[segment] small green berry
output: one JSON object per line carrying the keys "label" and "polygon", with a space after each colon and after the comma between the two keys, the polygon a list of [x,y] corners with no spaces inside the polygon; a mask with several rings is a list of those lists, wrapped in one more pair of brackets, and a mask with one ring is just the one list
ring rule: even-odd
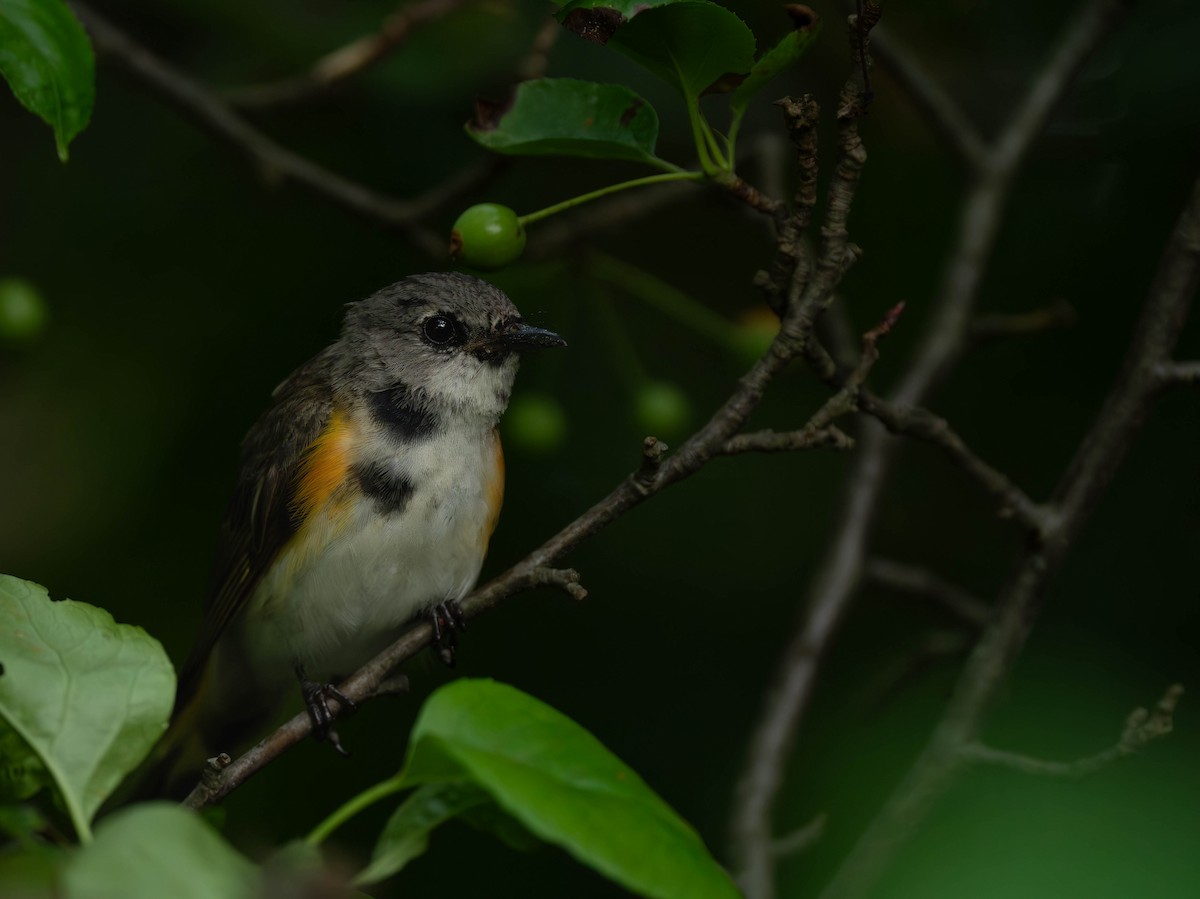
{"label": "small green berry", "polygon": [[510,264],[521,256],[526,242],[526,232],[516,213],[510,208],[498,204],[486,203],[471,206],[459,216],[452,228],[450,251],[451,257],[479,269],[490,270],[498,269]]}
{"label": "small green berry", "polygon": [[38,290],[28,281],[16,278],[0,279],[0,339],[15,341],[31,340],[39,335],[45,326],[48,316],[45,302]]}
{"label": "small green berry", "polygon": [[550,454],[561,448],[566,438],[568,427],[566,415],[560,403],[552,397],[538,393],[525,393],[513,398],[504,419],[506,439],[515,447],[530,454]]}
{"label": "small green berry", "polygon": [[682,433],[687,426],[691,416],[690,402],[685,394],[674,384],[658,381],[647,381],[638,390],[635,397],[635,419],[640,426],[658,437],[673,437]]}

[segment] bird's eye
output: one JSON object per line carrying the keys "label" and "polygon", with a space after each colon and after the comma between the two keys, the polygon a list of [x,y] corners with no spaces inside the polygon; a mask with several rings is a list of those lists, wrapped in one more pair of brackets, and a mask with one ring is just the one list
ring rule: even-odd
{"label": "bird's eye", "polygon": [[426,319],[423,324],[423,333],[426,339],[431,343],[438,346],[445,346],[454,342],[460,338],[460,331],[452,317],[444,314],[437,314]]}

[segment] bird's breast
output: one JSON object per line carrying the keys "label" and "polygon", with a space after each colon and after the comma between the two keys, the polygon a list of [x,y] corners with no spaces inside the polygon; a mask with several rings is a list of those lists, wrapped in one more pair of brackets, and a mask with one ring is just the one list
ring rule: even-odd
{"label": "bird's breast", "polygon": [[438,602],[462,598],[475,585],[503,496],[503,461],[497,436],[491,431],[447,430],[398,446],[386,436],[365,431],[343,442],[356,448],[345,460],[342,486],[328,491],[322,503],[308,511],[303,524],[256,591],[244,625],[256,631],[247,643],[261,647],[263,665],[290,667],[296,660],[304,663],[312,677],[348,674],[389,642],[404,623]]}

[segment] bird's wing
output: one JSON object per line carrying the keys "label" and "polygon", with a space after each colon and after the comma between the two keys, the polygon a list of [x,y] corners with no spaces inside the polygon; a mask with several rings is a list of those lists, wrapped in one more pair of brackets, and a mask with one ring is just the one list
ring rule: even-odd
{"label": "bird's wing", "polygon": [[246,605],[259,581],[299,526],[294,501],[298,478],[307,452],[318,439],[332,415],[331,359],[332,347],[299,368],[273,392],[273,403],[245,437],[235,490],[219,533],[217,550],[205,603],[201,630],[180,675],[175,708],[177,714],[197,692],[207,660],[221,635]]}

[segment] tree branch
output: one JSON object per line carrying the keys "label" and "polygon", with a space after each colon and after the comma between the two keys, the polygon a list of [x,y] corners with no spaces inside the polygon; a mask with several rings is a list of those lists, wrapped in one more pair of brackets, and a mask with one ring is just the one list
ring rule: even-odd
{"label": "tree branch", "polygon": [[416,247],[432,258],[444,258],[447,253],[446,241],[420,224],[421,220],[451,200],[470,191],[492,176],[494,162],[469,171],[412,200],[400,200],[377,192],[321,166],[281,145],[257,129],[219,98],[166,63],[82,3],[74,2],[72,8],[86,27],[98,51],[119,64],[127,72],[209,132],[243,155],[269,183],[291,180],[313,194],[378,225],[403,232]]}
{"label": "tree branch", "polygon": [[900,593],[928,600],[955,619],[975,631],[981,631],[988,623],[992,615],[992,608],[981,599],[924,568],[900,563],[888,559],[876,558],[869,561],[864,572],[867,579]]}
{"label": "tree branch", "polygon": [[996,614],[968,659],[944,715],[924,750],[856,845],[822,895],[822,899],[854,899],[867,894],[938,798],[950,787],[968,758],[963,748],[976,745],[983,718],[1002,685],[1012,663],[1032,628],[1049,584],[1131,446],[1159,385],[1158,368],[1170,359],[1200,280],[1200,182],[1198,178],[1165,250],[1114,387],[1053,494],[1054,507],[1043,542],[1028,549],[1017,562],[996,606]]}
{"label": "tree branch", "polygon": [[872,50],[877,60],[891,74],[937,135],[944,141],[971,172],[981,170],[986,164],[988,148],[977,129],[960,107],[921,64],[917,53],[893,34],[890,29],[882,28],[873,37]]}
{"label": "tree branch", "polygon": [[1162,387],[1188,386],[1200,386],[1200,360],[1191,362],[1168,362],[1159,366],[1156,372]]}
{"label": "tree branch", "polygon": [[859,402],[862,410],[878,419],[889,431],[929,442],[941,449],[950,460],[980,486],[984,492],[999,502],[1001,517],[1012,517],[1033,535],[1040,535],[1045,525],[1045,510],[1001,472],[990,465],[972,451],[946,420],[920,407],[900,408],[865,391]]}
{"label": "tree branch", "polygon": [[260,109],[301,103],[325,94],[342,81],[378,63],[401,47],[416,28],[445,17],[467,5],[472,0],[423,0],[403,5],[384,20],[378,31],[364,35],[329,53],[316,62],[308,72],[284,79],[238,88],[225,92],[227,103],[244,109]]}
{"label": "tree branch", "polygon": [[[740,881],[749,899],[771,899],[774,895],[774,864],[768,849],[771,841],[773,804],[782,784],[791,747],[809,705],[821,661],[849,607],[861,576],[867,543],[893,457],[894,446],[881,427],[867,425],[860,436],[855,465],[849,475],[833,537],[807,592],[802,620],[784,652],[782,663],[767,694],[751,742],[731,815],[731,847]],[[992,251],[1011,184],[1026,153],[1057,101],[1064,95],[1078,69],[1128,4],[1122,0],[1092,0],[1076,15],[988,154],[988,163],[976,173],[962,211],[956,246],[951,251],[939,294],[913,362],[891,397],[898,407],[915,407],[943,381],[962,353],[983,274]]]}
{"label": "tree branch", "polygon": [[1175,684],[1169,687],[1152,711],[1142,708],[1135,709],[1127,719],[1121,736],[1116,744],[1096,754],[1068,762],[1046,760],[992,748],[978,742],[965,745],[961,750],[968,761],[1001,766],[1022,773],[1046,776],[1078,778],[1098,772],[1112,763],[1135,753],[1150,743],[1171,733],[1174,722],[1174,712],[1184,691],[1181,685]]}
{"label": "tree branch", "polygon": [[854,440],[835,426],[813,429],[807,427],[797,430],[785,432],[778,432],[767,430],[736,435],[725,442],[719,451],[725,455],[733,455],[751,452],[774,453],[791,452],[812,449],[830,449],[838,451],[848,451],[854,447]]}
{"label": "tree branch", "polygon": [[1078,317],[1073,307],[1066,300],[1060,299],[1043,308],[1021,313],[987,315],[976,319],[970,327],[969,336],[973,343],[980,344],[1004,338],[1025,336],[1042,333],[1054,329],[1070,327],[1077,323]]}

